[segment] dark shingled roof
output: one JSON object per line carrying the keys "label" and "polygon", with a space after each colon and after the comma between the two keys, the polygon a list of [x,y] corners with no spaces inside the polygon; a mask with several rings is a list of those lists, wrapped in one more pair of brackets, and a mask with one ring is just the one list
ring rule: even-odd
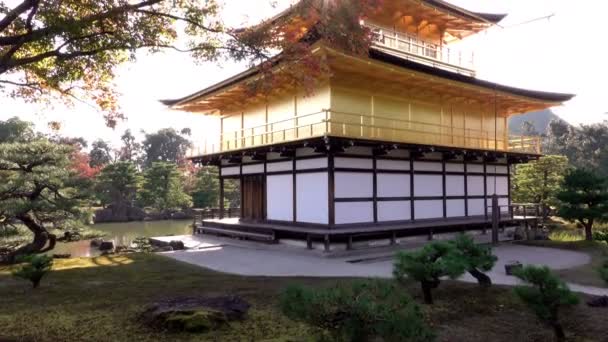
{"label": "dark shingled roof", "polygon": [[[503,85],[496,83],[457,73],[442,69],[436,68],[412,61],[384,52],[372,48],[370,51],[370,58],[387,63],[412,70],[447,79],[485,88],[492,89],[510,94],[548,102],[565,102],[571,100],[575,95],[571,94],[537,91]],[[174,106],[202,97],[206,96],[254,76],[258,74],[258,69],[254,67],[214,85],[179,99],[173,99],[161,100],[162,103],[168,106]]]}
{"label": "dark shingled roof", "polygon": [[508,14],[493,14],[476,12],[470,11],[460,7],[451,4],[445,1],[441,0],[421,0],[424,2],[435,7],[460,15],[467,17],[468,19],[479,20],[480,19],[489,23],[496,24],[505,18]]}

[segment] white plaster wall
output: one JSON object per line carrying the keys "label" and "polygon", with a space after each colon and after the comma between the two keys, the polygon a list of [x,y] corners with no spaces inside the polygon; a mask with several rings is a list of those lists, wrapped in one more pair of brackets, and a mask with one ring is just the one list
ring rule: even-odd
{"label": "white plaster wall", "polygon": [[328,174],[325,172],[321,173],[298,174],[296,177],[296,218],[297,222],[327,224],[328,222]]}
{"label": "white plaster wall", "polygon": [[485,200],[483,199],[469,199],[468,202],[468,212],[469,216],[485,215],[485,207],[484,209]]}
{"label": "white plaster wall", "polygon": [[293,180],[292,175],[275,175],[271,176],[267,176],[267,217],[269,220],[292,221],[293,219]]}
{"label": "white plaster wall", "polygon": [[418,161],[414,162],[414,170],[419,171],[437,171],[441,172],[442,170],[442,163],[436,162],[425,162]]}
{"label": "white plaster wall", "polygon": [[446,171],[449,172],[464,172],[464,164],[460,163],[459,164],[453,163],[446,163]]}
{"label": "white plaster wall", "polygon": [[296,160],[296,169],[299,170],[311,169],[322,168],[327,168],[328,166],[328,161],[326,157],[322,157],[324,158],[305,159],[301,160]]}
{"label": "white plaster wall", "polygon": [[443,180],[441,175],[414,175],[414,197],[428,197],[443,196]]}
{"label": "white plaster wall", "polygon": [[377,197],[406,197],[410,196],[410,174],[400,174],[378,173],[377,176]]}
{"label": "white plaster wall", "polygon": [[465,201],[463,198],[462,200],[458,199],[459,200],[447,200],[446,203],[446,213],[447,217],[462,217],[466,216],[465,213]]}
{"label": "white plaster wall", "polygon": [[293,168],[293,161],[283,161],[285,162],[281,162],[267,163],[267,172],[291,171]]}
{"label": "white plaster wall", "polygon": [[389,221],[396,221],[411,220],[411,210],[410,201],[381,201],[377,203],[378,209],[378,221],[384,222]]}
{"label": "white plaster wall", "polygon": [[467,172],[474,173],[482,173],[484,172],[484,168],[482,164],[467,164]]}
{"label": "white plaster wall", "polygon": [[230,167],[223,167],[221,171],[222,176],[235,175],[239,175],[240,173],[240,166],[234,166]]}
{"label": "white plaster wall", "polygon": [[414,213],[414,217],[416,220],[420,219],[443,218],[443,201],[439,200],[427,200],[423,201],[419,200],[414,202],[414,206],[415,210]]}
{"label": "white plaster wall", "polygon": [[244,165],[242,169],[243,174],[247,174],[262,173],[264,172],[264,164],[257,164],[253,165]]}
{"label": "white plaster wall", "polygon": [[[509,210],[508,205],[508,198],[499,198],[498,200],[498,204],[500,207],[500,211],[503,213],[508,213]],[[492,200],[489,196],[486,200],[487,205],[489,208],[488,207],[488,212],[491,216],[492,209],[491,208],[492,204]]]}
{"label": "white plaster wall", "polygon": [[366,223],[373,222],[373,202],[339,202],[335,204],[335,220],[336,224],[362,223]]}
{"label": "white plaster wall", "polygon": [[488,196],[494,194],[494,188],[495,182],[494,178],[496,178],[496,194],[501,195],[508,195],[508,177],[506,176],[500,176],[496,177],[492,176],[487,176],[486,183],[487,181],[487,192]]}
{"label": "white plaster wall", "polygon": [[464,185],[465,178],[464,176],[446,175],[446,196],[465,196],[465,183]]}
{"label": "white plaster wall", "polygon": [[467,184],[468,186],[468,195],[471,196],[483,196],[484,194],[484,177],[482,176],[468,176]]}
{"label": "white plaster wall", "polygon": [[335,198],[350,198],[373,197],[373,175],[370,173],[337,172],[336,172],[334,177],[335,187]]}
{"label": "white plaster wall", "polygon": [[376,164],[376,168],[380,170],[394,170],[407,171],[410,169],[410,165],[409,161],[397,160],[384,160],[380,159],[382,160],[377,160]]}
{"label": "white plaster wall", "polygon": [[334,166],[337,168],[344,168],[365,169],[373,169],[373,159],[354,158],[350,158],[336,157],[334,160]]}

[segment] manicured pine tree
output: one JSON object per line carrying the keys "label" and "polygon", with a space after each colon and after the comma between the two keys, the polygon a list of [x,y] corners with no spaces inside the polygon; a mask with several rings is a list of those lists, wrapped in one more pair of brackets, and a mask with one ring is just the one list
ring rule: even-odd
{"label": "manicured pine tree", "polygon": [[406,252],[401,252],[397,255],[393,270],[393,274],[396,280],[400,282],[405,282],[409,279],[420,283],[424,298],[425,304],[433,304],[432,290],[436,288],[440,285],[440,278],[445,276],[454,279],[465,273],[467,265],[463,258],[458,255],[455,250],[454,244],[447,242],[435,242],[425,245],[420,251]]}
{"label": "manicured pine tree", "polygon": [[548,267],[527,266],[522,269],[515,272],[515,276],[529,285],[515,286],[514,292],[536,315],[539,320],[553,329],[557,341],[565,341],[565,334],[559,319],[559,314],[560,310],[566,307],[576,305],[579,300],[577,296],[571,292],[567,285],[556,276],[551,271]]}
{"label": "manicured pine tree", "polygon": [[608,219],[608,190],[605,179],[588,170],[582,169],[578,169],[570,172],[565,178],[562,187],[562,191],[558,193],[557,197],[560,201],[559,210],[559,215],[568,220],[578,222],[584,226],[585,232],[585,237],[587,241],[593,241],[593,229],[594,223]]}
{"label": "manicured pine tree", "polygon": [[492,282],[490,277],[484,273],[490,271],[494,266],[497,260],[497,257],[493,255],[491,247],[476,244],[473,238],[465,234],[461,234],[455,239],[449,242],[454,245],[457,257],[461,258],[463,263],[466,265],[466,271],[477,279],[479,285],[483,287],[488,287],[492,285]]}

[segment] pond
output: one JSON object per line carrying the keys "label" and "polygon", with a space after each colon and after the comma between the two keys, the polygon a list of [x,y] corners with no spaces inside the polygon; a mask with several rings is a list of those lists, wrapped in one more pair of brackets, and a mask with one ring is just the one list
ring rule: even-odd
{"label": "pond", "polygon": [[[123,245],[129,246],[134,239],[138,237],[148,237],[191,234],[192,230],[191,225],[193,220],[169,220],[165,221],[156,221],[96,224],[90,228],[106,233],[104,240],[109,241],[113,241],[115,246]],[[100,255],[98,248],[90,248],[90,242],[89,240],[67,243],[57,243],[56,247],[49,253],[56,254],[70,254],[74,257],[88,257]]]}

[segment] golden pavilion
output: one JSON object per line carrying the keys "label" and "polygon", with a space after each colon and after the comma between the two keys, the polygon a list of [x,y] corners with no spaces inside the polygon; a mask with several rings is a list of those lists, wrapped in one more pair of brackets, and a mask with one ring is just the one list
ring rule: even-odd
{"label": "golden pavilion", "polygon": [[[511,116],[553,107],[571,99],[574,95],[527,90],[498,84],[476,78],[473,55],[455,50],[452,43],[486,30],[501,21],[506,15],[473,12],[439,0],[385,0],[381,9],[360,22],[369,29],[373,42],[366,56],[349,55],[320,41],[311,45],[312,53],[326,59],[330,72],[316,83],[314,91],[308,92],[293,86],[279,86],[263,96],[248,96],[247,86],[260,77],[260,69],[255,67],[184,98],[162,101],[173,109],[215,116],[222,124],[219,141],[194,149],[190,158],[197,163],[218,165],[220,172],[220,219],[203,220],[198,228],[200,232],[276,240],[285,237],[306,238],[311,246],[314,240],[324,241],[327,249],[331,241],[348,241],[360,237],[388,236],[392,241],[399,236],[483,226],[489,221],[491,196],[497,196],[504,221],[509,219],[511,165],[536,158],[542,154],[539,137],[510,136],[507,123]],[[240,219],[225,218],[223,184],[228,179],[239,180],[241,196]],[[277,17],[296,15],[291,7]]]}

